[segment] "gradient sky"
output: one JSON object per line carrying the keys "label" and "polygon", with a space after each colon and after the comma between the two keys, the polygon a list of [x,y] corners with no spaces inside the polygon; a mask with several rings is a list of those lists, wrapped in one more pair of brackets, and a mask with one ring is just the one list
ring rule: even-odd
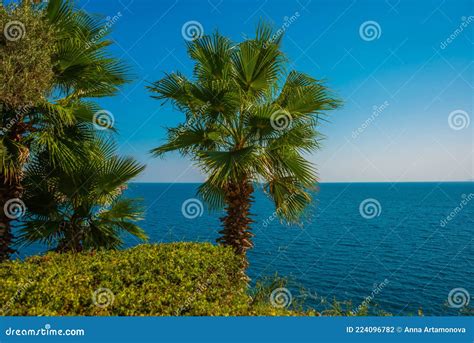
{"label": "gradient sky", "polygon": [[[174,153],[162,160],[153,158],[147,152],[163,142],[166,126],[173,126],[183,121],[184,116],[150,97],[144,86],[164,76],[164,72],[181,71],[190,77],[193,65],[187,56],[181,29],[187,21],[199,21],[207,34],[217,30],[237,41],[254,34],[256,24],[263,18],[279,29],[289,17],[299,14],[285,31],[282,48],[290,62],[290,68],[324,79],[344,102],[344,107],[330,113],[330,121],[320,128],[327,137],[322,150],[309,157],[318,167],[321,182],[465,181],[474,179],[474,125],[473,102],[474,72],[474,8],[472,1],[382,1],[283,0],[279,1],[231,0],[143,0],[91,1],[83,0],[76,3],[90,12],[108,17],[121,14],[113,26],[110,37],[117,43],[111,48],[115,55],[125,60],[131,67],[135,76],[134,82],[124,87],[117,97],[99,101],[104,108],[113,113],[119,133],[118,142],[122,153],[133,156],[148,165],[139,182],[195,182],[203,180],[203,176],[185,159]],[[360,34],[361,24],[374,20],[380,27],[378,38],[364,41]],[[462,110],[455,113],[461,120],[450,126],[448,120],[450,112]],[[445,43],[449,36],[455,37],[450,43]],[[470,120],[469,127],[461,119]],[[373,108],[380,108],[375,116]],[[457,124],[464,128],[455,130]]]}

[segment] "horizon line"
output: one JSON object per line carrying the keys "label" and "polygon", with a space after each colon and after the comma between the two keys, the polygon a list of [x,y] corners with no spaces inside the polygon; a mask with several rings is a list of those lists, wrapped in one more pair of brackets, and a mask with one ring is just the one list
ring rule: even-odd
{"label": "horizon line", "polygon": [[[474,183],[474,179],[472,180],[462,180],[434,181],[428,180],[406,181],[349,181],[335,181],[315,182],[318,184],[333,184],[338,183],[342,184],[365,183],[383,183],[387,184],[408,183]],[[128,184],[134,183],[135,184],[202,184],[203,182],[196,181],[194,182],[177,182],[155,181],[133,181]]]}

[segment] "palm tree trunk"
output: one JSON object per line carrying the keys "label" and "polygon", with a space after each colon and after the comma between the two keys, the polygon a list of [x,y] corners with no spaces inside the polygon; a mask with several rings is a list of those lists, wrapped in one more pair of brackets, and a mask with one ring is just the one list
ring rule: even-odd
{"label": "palm tree trunk", "polygon": [[[27,125],[23,123],[23,114],[20,112],[15,112],[15,121],[8,133],[8,139],[21,146],[19,153],[14,158],[14,162],[16,170],[13,176],[0,171],[0,262],[9,259],[10,255],[16,251],[11,248],[14,238],[12,232],[12,223],[19,218],[6,215],[8,210],[5,206],[8,201],[14,199],[21,199],[23,192],[22,180],[23,178],[23,168],[29,157],[29,145],[21,145],[22,136],[27,129]],[[7,110],[1,115],[6,117]],[[22,215],[22,213],[13,213],[18,214]],[[6,123],[0,123],[3,125]]]}
{"label": "palm tree trunk", "polygon": [[250,208],[253,201],[253,193],[254,189],[252,184],[245,179],[239,182],[232,182],[227,185],[225,189],[226,216],[219,218],[223,224],[224,229],[219,232],[222,236],[217,241],[222,244],[227,246],[231,246],[238,255],[242,257],[244,270],[248,267],[248,263],[246,255],[247,250],[253,247],[251,240],[252,236],[250,224],[254,221],[250,217]]}
{"label": "palm tree trunk", "polygon": [[55,250],[60,253],[75,252],[80,252],[83,250],[82,241],[83,236],[81,231],[77,229],[77,227],[71,222],[64,222],[63,231],[64,229],[64,236],[58,243],[58,245]]}
{"label": "palm tree trunk", "polygon": [[10,255],[16,251],[11,248],[13,240],[12,227],[12,223],[15,219],[10,218],[7,214],[7,210],[4,205],[11,199],[20,198],[23,190],[20,182],[16,182],[11,180],[7,180],[4,174],[0,173],[0,262],[9,259]]}

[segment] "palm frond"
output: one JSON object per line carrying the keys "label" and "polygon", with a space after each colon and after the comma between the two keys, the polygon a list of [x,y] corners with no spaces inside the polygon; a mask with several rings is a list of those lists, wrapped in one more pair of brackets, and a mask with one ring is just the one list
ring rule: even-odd
{"label": "palm frond", "polygon": [[222,209],[225,205],[224,198],[225,194],[222,188],[217,185],[212,184],[211,180],[208,180],[199,186],[198,193],[202,198],[208,205],[211,210],[218,210]]}
{"label": "palm frond", "polygon": [[197,78],[203,82],[207,82],[215,80],[227,80],[232,72],[232,67],[230,63],[232,44],[232,42],[228,39],[217,32],[212,35],[207,35],[192,41],[188,43],[188,54],[195,62],[194,73]]}

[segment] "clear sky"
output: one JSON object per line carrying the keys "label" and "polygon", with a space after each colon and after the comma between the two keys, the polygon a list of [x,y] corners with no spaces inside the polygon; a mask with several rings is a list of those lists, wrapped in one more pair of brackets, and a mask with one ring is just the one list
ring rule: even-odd
{"label": "clear sky", "polygon": [[322,150],[309,157],[318,167],[321,182],[370,181],[461,181],[474,179],[474,124],[473,103],[474,71],[474,4],[468,0],[447,1],[375,0],[358,1],[344,0],[265,0],[261,1],[249,0],[135,0],[93,1],[81,0],[77,4],[90,12],[113,18],[111,37],[116,43],[112,51],[130,65],[135,76],[134,82],[124,87],[118,97],[101,100],[101,105],[113,114],[119,131],[118,142],[122,153],[131,155],[148,165],[139,181],[156,182],[195,182],[203,180],[203,176],[188,161],[176,154],[160,159],[152,158],[147,151],[163,142],[166,126],[173,126],[183,121],[184,116],[150,97],[144,86],[164,76],[164,72],[180,71],[191,76],[192,64],[187,55],[182,30],[183,25],[189,21],[198,21],[206,34],[217,30],[237,41],[254,34],[256,24],[261,19],[269,20],[276,28],[285,27],[282,49],[290,61],[290,68],[324,79],[344,102],[344,108],[330,113],[330,121],[320,128],[327,137]]}

